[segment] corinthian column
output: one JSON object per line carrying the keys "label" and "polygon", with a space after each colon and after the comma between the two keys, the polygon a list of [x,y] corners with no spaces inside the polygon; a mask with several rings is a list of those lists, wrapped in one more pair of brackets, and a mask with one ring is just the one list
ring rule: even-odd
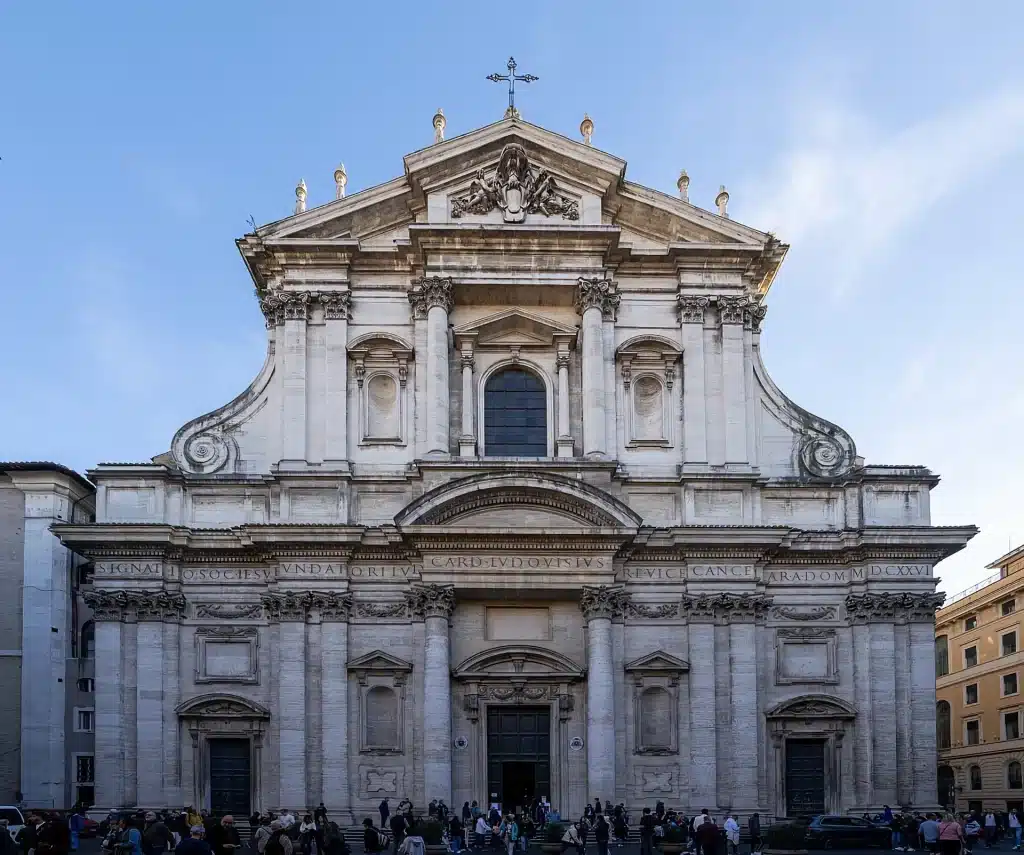
{"label": "corinthian column", "polygon": [[347,593],[314,592],[314,602],[318,609],[321,621],[321,720],[322,736],[321,797],[342,813],[344,822],[352,822],[348,769],[349,765],[348,700],[348,622],[351,606],[351,595]]}
{"label": "corinthian column", "polygon": [[422,585],[413,589],[409,595],[412,613],[423,618],[425,624],[423,733],[424,737],[424,797],[428,800],[438,799],[451,803],[452,769],[451,754],[452,726],[450,671],[449,620],[455,608],[454,586]]}
{"label": "corinthian column", "polygon": [[606,799],[615,797],[615,733],[614,686],[612,656],[612,617],[621,613],[627,595],[620,587],[583,587],[580,605],[587,626],[587,657],[588,661],[587,684],[587,784],[589,794]]}
{"label": "corinthian column", "polygon": [[425,454],[429,456],[444,456],[449,454],[449,431],[450,409],[447,329],[448,325],[448,315],[453,305],[452,278],[428,277],[415,283],[409,294],[416,316],[426,318],[426,340],[427,346],[425,403],[426,439]]}
{"label": "corinthian column", "polygon": [[682,335],[683,361],[683,400],[684,464],[705,464],[708,459],[705,395],[704,326],[705,312],[710,300],[704,296],[679,295],[677,298]]}
{"label": "corinthian column", "polygon": [[607,453],[606,422],[606,400],[603,334],[602,322],[605,317],[613,318],[620,301],[614,282],[606,279],[579,277],[574,307],[582,317],[582,376],[583,410],[583,443],[585,456],[602,456]]}

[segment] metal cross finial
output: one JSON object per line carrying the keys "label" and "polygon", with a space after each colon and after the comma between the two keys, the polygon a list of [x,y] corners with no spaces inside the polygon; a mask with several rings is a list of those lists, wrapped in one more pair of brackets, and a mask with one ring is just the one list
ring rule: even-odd
{"label": "metal cross finial", "polygon": [[539,79],[538,77],[530,74],[520,75],[516,74],[517,65],[513,57],[510,57],[507,64],[508,74],[499,74],[495,73],[487,76],[487,79],[493,82],[499,82],[508,81],[509,85],[509,105],[505,113],[505,118],[518,118],[519,114],[514,105],[515,90],[514,86],[516,81],[527,83],[533,82]]}

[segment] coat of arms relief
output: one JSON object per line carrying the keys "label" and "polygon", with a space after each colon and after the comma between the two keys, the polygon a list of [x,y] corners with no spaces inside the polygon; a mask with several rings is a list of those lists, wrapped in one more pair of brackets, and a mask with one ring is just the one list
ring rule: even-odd
{"label": "coat of arms relief", "polygon": [[535,170],[530,164],[524,148],[516,143],[509,143],[502,150],[494,175],[487,176],[482,169],[478,171],[467,192],[452,199],[451,216],[456,219],[469,214],[486,214],[497,208],[501,211],[505,222],[521,224],[531,212],[549,216],[560,216],[568,220],[579,220],[579,203],[560,192],[553,176],[545,169]]}

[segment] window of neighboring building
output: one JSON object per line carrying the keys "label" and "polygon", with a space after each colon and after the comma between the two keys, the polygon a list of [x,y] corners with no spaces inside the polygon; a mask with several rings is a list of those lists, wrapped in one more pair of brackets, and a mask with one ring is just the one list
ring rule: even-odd
{"label": "window of neighboring building", "polygon": [[937,747],[939,750],[951,748],[951,707],[949,703],[943,700],[936,703]]}
{"label": "window of neighboring building", "polygon": [[94,710],[91,708],[75,708],[75,732],[93,732],[94,728]]}
{"label": "window of neighboring building", "polygon": [[547,457],[547,403],[544,383],[535,373],[521,368],[507,368],[496,373],[487,379],[484,395],[484,451],[486,456]]}
{"label": "window of neighboring building", "polygon": [[1019,711],[1005,712],[1003,717],[1004,733],[1004,739],[1010,740],[1019,738],[1020,734],[1019,719]]}
{"label": "window of neighboring building", "polygon": [[964,619],[964,631],[968,631],[973,630],[977,628],[977,616],[972,615]]}
{"label": "window of neighboring building", "polygon": [[77,687],[79,691],[86,693],[92,693],[95,691],[94,680],[93,678],[81,678],[77,680]]}
{"label": "window of neighboring building", "polygon": [[966,743],[969,745],[976,745],[980,744],[980,721],[976,719],[974,720],[966,721]]}
{"label": "window of neighboring building", "polygon": [[947,675],[949,671],[948,639],[945,635],[936,637],[935,646],[936,678]]}
{"label": "window of neighboring building", "polygon": [[1003,696],[1015,695],[1018,691],[1018,684],[1016,672],[1008,674],[1004,674],[1002,677],[1002,692]]}
{"label": "window of neighboring building", "polygon": [[1002,602],[1000,606],[1001,615],[1006,616],[1015,612],[1015,600],[1011,599]]}
{"label": "window of neighboring building", "polygon": [[89,561],[78,565],[77,570],[77,581],[79,585],[87,585],[92,583],[94,578],[95,568],[93,562]]}
{"label": "window of neighboring building", "polygon": [[983,788],[981,771],[980,767],[976,765],[969,766],[969,781],[971,790],[980,790]]}
{"label": "window of neighboring building", "polygon": [[1024,788],[1024,777],[1022,777],[1022,767],[1020,762],[1013,761],[1008,764],[1007,771],[1007,784],[1010,789],[1020,789]]}
{"label": "window of neighboring building", "polygon": [[92,806],[94,802],[94,754],[73,754],[73,760],[74,764],[76,801],[87,806]]}
{"label": "window of neighboring building", "polygon": [[80,655],[85,658],[94,658],[95,654],[95,622],[89,619],[83,626],[81,630],[81,640]]}
{"label": "window of neighboring building", "polygon": [[963,652],[964,658],[964,663],[965,667],[972,667],[978,664],[977,646],[971,646],[971,647],[965,648]]}
{"label": "window of neighboring building", "polygon": [[1016,630],[1002,634],[1001,639],[1001,648],[1003,656],[1010,655],[1017,651],[1017,635]]}
{"label": "window of neighboring building", "polygon": [[969,684],[965,686],[965,705],[978,704],[978,684],[974,683],[975,684]]}
{"label": "window of neighboring building", "polygon": [[973,814],[982,815],[982,801],[975,801],[971,800],[973,801],[968,801],[968,813]]}

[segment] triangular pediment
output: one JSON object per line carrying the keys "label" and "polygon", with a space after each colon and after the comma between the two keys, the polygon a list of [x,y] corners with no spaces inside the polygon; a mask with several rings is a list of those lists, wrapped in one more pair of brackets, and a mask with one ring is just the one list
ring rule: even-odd
{"label": "triangular pediment", "polygon": [[575,328],[558,323],[548,318],[517,308],[512,308],[461,325],[453,330],[456,340],[472,336],[478,347],[533,346],[550,346],[559,336],[569,340],[576,336]]}
{"label": "triangular pediment", "polygon": [[685,661],[659,650],[632,661],[625,665],[625,671],[630,672],[656,673],[667,674],[676,674],[689,671],[689,664]]}
{"label": "triangular pediment", "polygon": [[384,672],[388,673],[403,672],[410,672],[413,667],[411,663],[380,650],[375,650],[348,662],[348,671],[365,672]]}

